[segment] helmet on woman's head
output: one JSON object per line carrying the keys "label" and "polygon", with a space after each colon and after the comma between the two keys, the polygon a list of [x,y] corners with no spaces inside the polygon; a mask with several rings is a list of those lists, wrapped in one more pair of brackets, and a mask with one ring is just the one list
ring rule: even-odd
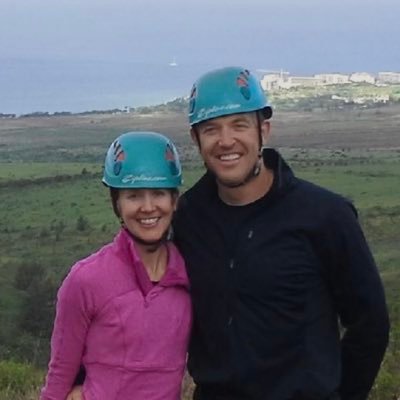
{"label": "helmet on woman's head", "polygon": [[193,86],[190,94],[189,105],[189,122],[191,126],[206,120],[223,116],[239,113],[258,111],[262,111],[264,118],[267,119],[272,116],[272,109],[258,79],[246,69],[241,67],[227,67],[209,72],[200,77]]}
{"label": "helmet on woman's head", "polygon": [[102,181],[107,187],[118,189],[161,188],[176,188],[182,184],[182,172],[178,154],[175,145],[168,138],[161,134],[153,132],[129,132],[121,135],[111,144],[106,155],[103,178]]}

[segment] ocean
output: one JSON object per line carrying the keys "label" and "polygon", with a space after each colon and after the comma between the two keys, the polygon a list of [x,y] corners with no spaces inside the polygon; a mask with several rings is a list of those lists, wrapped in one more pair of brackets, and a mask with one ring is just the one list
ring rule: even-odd
{"label": "ocean", "polygon": [[65,111],[74,113],[95,110],[104,110],[160,104],[178,97],[187,96],[194,80],[202,73],[207,70],[209,66],[187,65],[176,65],[149,63],[106,61],[90,60],[81,61],[18,59],[0,59],[0,113],[10,113],[19,115],[35,112],[47,112],[51,113]]}

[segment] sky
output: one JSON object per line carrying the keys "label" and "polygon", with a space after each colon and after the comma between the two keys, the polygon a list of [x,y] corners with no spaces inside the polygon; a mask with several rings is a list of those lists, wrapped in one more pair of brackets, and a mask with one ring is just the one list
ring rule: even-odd
{"label": "sky", "polygon": [[338,71],[366,70],[371,71],[400,69],[400,26],[398,19],[400,12],[400,0],[345,0],[160,0],[0,0],[0,58],[18,58],[127,61],[148,63],[169,62],[174,56],[178,63],[201,63],[213,65],[239,63],[267,69],[287,69],[300,72],[328,70]]}
{"label": "sky", "polygon": [[[86,67],[88,75],[95,65],[98,70],[116,71],[127,70],[127,66],[138,65],[157,74],[155,65],[167,66],[174,58],[189,80],[212,68],[230,65],[241,65],[251,69],[284,70],[296,75],[309,75],[320,72],[347,72],[364,71],[374,73],[381,71],[400,71],[400,0],[392,0],[200,0],[0,0],[0,107],[1,103],[1,70],[8,66],[8,73],[3,75],[3,81],[10,81],[10,65],[16,61],[20,63],[12,77],[22,76],[36,62],[49,70],[53,69],[54,62]],[[138,72],[136,79],[140,80],[142,75]]]}

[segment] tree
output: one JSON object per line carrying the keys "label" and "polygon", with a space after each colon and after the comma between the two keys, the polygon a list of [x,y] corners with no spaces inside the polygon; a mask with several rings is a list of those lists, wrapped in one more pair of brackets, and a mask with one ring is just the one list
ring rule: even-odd
{"label": "tree", "polygon": [[89,227],[89,222],[87,218],[81,215],[80,215],[77,220],[76,229],[81,232],[86,231]]}

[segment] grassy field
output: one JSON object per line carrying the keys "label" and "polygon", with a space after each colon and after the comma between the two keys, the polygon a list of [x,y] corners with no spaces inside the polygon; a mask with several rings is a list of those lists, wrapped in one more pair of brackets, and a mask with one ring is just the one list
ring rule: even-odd
{"label": "grassy field", "polygon": [[101,173],[101,168],[99,164],[87,163],[56,163],[34,162],[26,162],[22,163],[2,163],[0,170],[0,184],[6,185],[15,183],[15,181],[28,180],[37,180],[41,178],[46,178],[69,175],[76,175],[84,173]]}
{"label": "grassy field", "polygon": [[[48,342],[53,316],[54,294],[62,278],[76,260],[89,254],[111,239],[118,228],[118,222],[112,212],[107,190],[100,182],[103,156],[109,143],[121,130],[144,129],[172,132],[185,156],[185,189],[191,186],[202,172],[200,161],[185,129],[184,117],[167,115],[142,118],[108,116],[103,118],[96,116],[93,120],[69,117],[55,122],[45,118],[32,121],[9,121],[0,128],[0,259],[0,358],[18,361],[17,366],[4,366],[3,371],[11,368],[36,377],[35,382],[16,390],[0,376],[0,398],[6,400],[27,400],[35,397],[31,387],[40,385],[37,376],[42,376],[48,355]],[[400,248],[398,244],[400,233],[400,137],[397,127],[388,129],[396,118],[394,110],[387,110],[385,126],[378,142],[376,135],[375,119],[370,118],[370,129],[349,136],[345,145],[335,142],[322,128],[328,126],[327,132],[335,131],[334,137],[344,139],[351,120],[349,116],[326,114],[322,115],[294,114],[277,115],[277,134],[273,140],[299,176],[329,188],[352,199],[359,211],[361,221],[376,258],[386,289],[392,323],[391,343],[371,399],[376,400],[397,399],[400,395],[400,269]],[[368,113],[358,123],[356,114],[350,128],[355,130],[368,127]],[[21,366],[35,364],[40,371],[26,372]]]}

